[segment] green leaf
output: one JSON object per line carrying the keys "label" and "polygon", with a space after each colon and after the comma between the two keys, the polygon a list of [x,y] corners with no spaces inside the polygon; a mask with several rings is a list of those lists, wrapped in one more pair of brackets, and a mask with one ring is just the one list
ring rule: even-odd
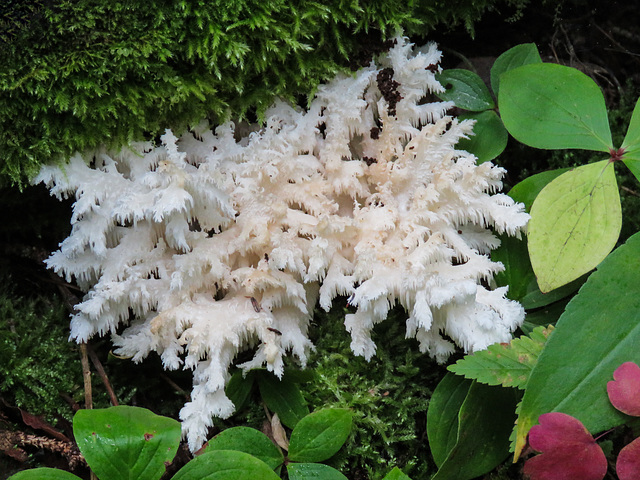
{"label": "green leaf", "polygon": [[[490,253],[492,260],[501,262],[506,269],[494,276],[497,286],[509,286],[508,297],[521,303],[524,308],[528,310],[548,305],[575,292],[584,281],[584,279],[579,279],[569,284],[544,294],[540,290],[530,261],[526,237],[521,239],[505,235],[500,235],[501,245]],[[539,193],[547,184],[569,169],[557,169],[530,176],[512,188],[509,194],[515,201],[523,203],[527,212],[529,212],[532,204]]]}
{"label": "green leaf", "polygon": [[235,412],[237,412],[245,406],[249,398],[255,382],[255,372],[251,371],[244,375],[242,370],[237,370],[231,377],[225,388],[225,393],[227,396],[233,403],[235,407]]}
{"label": "green leaf", "polygon": [[[540,291],[529,257],[527,242],[526,238],[519,239],[505,235],[500,235],[501,246],[491,252],[492,261],[500,261],[506,269],[494,276],[497,286],[509,286],[507,297],[517,301],[527,310],[540,308],[551,304],[576,292],[586,280],[587,274],[569,283],[546,293]],[[544,322],[547,324],[552,322]]]}
{"label": "green leaf", "polygon": [[501,385],[505,387],[516,387],[524,390],[531,372],[544,346],[548,336],[553,330],[553,326],[546,327],[538,327],[528,336],[522,336],[507,343],[499,343],[491,345],[485,350],[479,351],[464,357],[448,367],[448,370],[458,375],[489,385]]}
{"label": "green leaf", "polygon": [[638,99],[634,108],[627,132],[621,147],[628,153],[640,151],[640,99]]}
{"label": "green leaf", "polygon": [[348,480],[347,477],[334,468],[327,465],[315,463],[291,463],[287,465],[287,471],[289,475],[289,480]]}
{"label": "green leaf", "polygon": [[515,418],[515,411],[517,400],[517,390],[489,386],[473,382],[459,412],[459,416],[456,442],[437,472],[431,480],[469,480],[485,474],[492,470],[504,460],[509,455],[509,437]]}
{"label": "green leaf", "polygon": [[394,467],[383,479],[384,480],[411,480],[410,477],[403,473],[398,467]]}
{"label": "green leaf", "polygon": [[284,462],[284,457],[282,453],[271,441],[266,435],[256,429],[240,426],[226,429],[211,439],[203,451],[203,453],[213,450],[233,450],[247,453],[263,461],[273,470],[280,466]]}
{"label": "green leaf", "polygon": [[578,418],[590,432],[597,433],[623,423],[628,417],[616,410],[608,400],[606,385],[619,365],[627,361],[640,362],[640,297],[636,294],[640,280],[640,234],[635,234],[622,246],[609,255],[589,278],[566,308],[531,374],[523,399],[517,426],[516,459],[525,443],[528,430],[534,425],[541,414],[554,411],[562,412]]}
{"label": "green leaf", "polygon": [[520,327],[523,333],[529,335],[535,328],[556,323],[564,311],[571,298],[565,298],[561,300],[548,305],[542,308],[537,309],[532,312],[528,312],[523,323]]}
{"label": "green leaf", "polygon": [[297,385],[286,377],[279,379],[272,374],[266,372],[257,376],[260,393],[263,400],[269,409],[278,414],[282,423],[289,428],[293,429],[302,418],[309,414],[309,409]]}
{"label": "green leaf", "polygon": [[207,453],[198,456],[185,465],[172,479],[175,480],[279,480],[279,476],[266,464],[260,460],[244,452],[225,450],[218,450]]}
{"label": "green leaf", "polygon": [[517,184],[509,191],[508,195],[516,201],[524,204],[526,212],[529,212],[534,201],[537,196],[544,187],[560,175],[570,170],[569,167],[547,171],[532,175]]}
{"label": "green leaf", "polygon": [[574,280],[597,266],[607,255],[615,245],[620,233],[622,219],[620,200],[613,165],[606,160],[576,168],[561,175],[546,186],[537,197],[531,209],[531,219],[528,226],[528,244],[531,261],[541,292],[547,292]]}
{"label": "green leaf", "polygon": [[339,451],[348,437],[352,427],[352,414],[350,410],[338,408],[326,408],[312,413],[301,420],[292,431],[289,448],[289,459],[298,462],[317,462],[326,460]]}
{"label": "green leaf", "polygon": [[626,135],[621,148],[625,150],[623,158],[623,162],[632,172],[637,179],[640,180],[640,98],[636,103]]}
{"label": "green leaf", "polygon": [[81,480],[76,476],[66,471],[50,468],[46,468],[38,468],[21,471],[8,478],[8,480]]}
{"label": "green leaf", "polygon": [[[584,283],[588,277],[588,273],[560,287],[545,293],[541,292],[534,277],[527,292],[519,301],[525,309],[532,310],[547,306],[565,298],[576,292]],[[553,323],[550,321],[545,321],[544,324]],[[529,311],[528,316],[532,313]]]}
{"label": "green leaf", "polygon": [[473,111],[482,111],[495,108],[495,104],[487,87],[482,80],[476,73],[463,69],[452,69],[444,71],[435,77],[446,89],[445,92],[436,94],[439,98],[445,101],[453,101],[458,108]]}
{"label": "green leaf", "polygon": [[542,62],[538,49],[534,43],[529,43],[515,46],[501,54],[495,61],[491,69],[490,76],[490,81],[493,91],[496,96],[499,94],[499,88],[500,76],[505,72],[524,65]]}
{"label": "green leaf", "polygon": [[73,431],[79,448],[90,467],[98,477],[110,480],[128,480],[133,478],[141,480],[155,480],[160,478],[165,471],[165,462],[170,463],[175,455],[180,442],[181,434],[180,423],[173,419],[157,415],[146,409],[132,406],[116,406],[104,409],[88,410],[79,410],[73,418]]}
{"label": "green leaf", "polygon": [[608,152],[613,147],[604,98],[600,90],[593,80],[576,69],[556,64],[541,63],[522,66],[504,73],[500,78],[499,109],[505,126],[511,135],[524,144],[537,148],[548,149],[581,149]]}
{"label": "green leaf", "polygon": [[[505,269],[494,276],[497,286],[508,286],[508,298],[519,301],[525,297],[533,288],[537,289],[537,282],[529,258],[526,239],[518,239],[505,234],[499,236],[501,242],[499,247],[491,252],[491,260],[502,263]],[[525,309],[528,307],[523,305]]]}
{"label": "green leaf", "polygon": [[478,159],[479,164],[493,159],[503,152],[507,144],[508,138],[508,134],[497,114],[493,111],[483,111],[483,112],[460,115],[459,119],[472,119],[476,120],[473,131],[475,133],[468,139],[461,139],[457,144],[456,148],[467,151],[475,155]]}
{"label": "green leaf", "polygon": [[458,431],[458,414],[471,386],[472,382],[454,374],[448,372],[437,386],[430,400],[427,412],[427,434],[431,453],[437,466],[441,466],[456,443]]}

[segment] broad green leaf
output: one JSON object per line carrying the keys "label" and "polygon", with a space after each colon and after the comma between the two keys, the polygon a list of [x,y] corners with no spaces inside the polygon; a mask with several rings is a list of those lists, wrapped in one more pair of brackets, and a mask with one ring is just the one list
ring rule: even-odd
{"label": "broad green leaf", "polygon": [[473,382],[459,412],[458,432],[455,446],[450,451],[438,471],[430,480],[469,480],[485,474],[492,470],[503,461],[509,455],[509,436],[515,420],[515,410],[518,396],[517,390],[498,387],[493,387]]}
{"label": "broad green leaf", "polygon": [[[524,308],[528,310],[548,305],[576,291],[583,282],[577,281],[544,294],[540,290],[530,261],[526,237],[520,239],[505,235],[500,235],[501,245],[490,253],[492,260],[501,262],[506,269],[494,276],[497,286],[509,286],[508,297],[521,303]],[[509,194],[515,201],[523,203],[527,212],[529,212],[532,204],[539,193],[548,183],[570,169],[558,169],[537,174],[529,177],[516,185],[510,190]]]}
{"label": "broad green leaf", "polygon": [[576,168],[559,176],[545,187],[537,197],[531,209],[531,219],[528,226],[528,244],[531,261],[541,292],[548,292],[572,281],[594,268],[603,260],[615,245],[619,235],[622,221],[620,200],[613,165],[606,160]]}
{"label": "broad green leaf", "polygon": [[623,159],[623,163],[627,166],[634,176],[640,181],[640,151],[630,153],[625,155]]}
{"label": "broad green leaf", "polygon": [[215,450],[234,450],[248,453],[268,464],[273,471],[283,463],[284,457],[282,453],[265,434],[255,429],[242,426],[226,429],[211,439],[203,451],[203,453]]}
{"label": "broad green leaf", "polygon": [[478,163],[482,163],[493,159],[503,152],[507,144],[508,138],[508,134],[497,114],[490,110],[481,112],[461,115],[459,119],[471,119],[476,120],[473,131],[475,133],[468,139],[461,139],[455,148],[467,151],[475,155],[478,159]]}
{"label": "broad green leaf", "polygon": [[588,276],[584,275],[569,283],[546,293],[541,292],[530,261],[526,238],[519,239],[505,235],[500,235],[501,245],[491,253],[492,260],[501,262],[506,270],[497,274],[494,278],[498,286],[509,286],[507,297],[517,301],[527,310],[537,309],[551,304],[574,293],[584,282]]}
{"label": "broad green leaf", "polygon": [[503,122],[509,133],[519,141],[532,147],[546,149],[581,149],[608,152],[612,148],[612,139],[603,94],[593,80],[576,69],[560,65],[547,63],[541,63],[522,66],[506,72],[500,77],[499,108]]}
{"label": "broad green leaf", "polygon": [[623,158],[623,162],[632,172],[637,179],[640,180],[640,98],[636,103],[626,135],[621,148],[625,150]]}
{"label": "broad green leaf", "polygon": [[225,388],[225,393],[227,396],[233,403],[235,407],[235,411],[237,412],[245,406],[249,398],[255,382],[255,372],[253,371],[248,372],[245,376],[241,370],[237,370],[231,377]]}
{"label": "broad green leaf", "polygon": [[517,184],[509,191],[508,195],[516,201],[523,203],[527,212],[530,212],[531,207],[536,197],[545,186],[562,174],[570,170],[569,167],[547,171],[532,175]]}
{"label": "broad green leaf", "polygon": [[435,462],[438,467],[443,464],[449,453],[453,448],[456,442],[458,433],[458,414],[471,385],[471,381],[448,372],[437,386],[431,397],[427,412],[427,435],[431,452]]}
{"label": "broad green leaf", "polygon": [[[545,293],[541,292],[538,287],[537,280],[534,278],[525,296],[520,299],[520,302],[525,309],[532,310],[547,306],[567,297],[579,290],[579,289],[589,276],[585,274],[567,284]],[[554,322],[544,321],[545,325]]]}
{"label": "broad green leaf", "polygon": [[260,393],[263,400],[269,409],[277,413],[282,423],[289,428],[293,429],[302,418],[309,414],[309,410],[297,384],[289,380],[286,376],[280,379],[271,374],[257,376]]}
{"label": "broad green leaf", "polygon": [[402,472],[398,467],[394,467],[383,479],[384,480],[411,480],[411,478]]}
{"label": "broad green leaf", "polygon": [[8,478],[8,480],[81,480],[77,476],[63,470],[42,467],[28,470],[21,471]]}
{"label": "broad green leaf", "polygon": [[564,311],[570,299],[568,297],[541,308],[537,309],[532,312],[528,312],[523,323],[520,328],[524,334],[530,334],[535,328],[556,323]]}
{"label": "broad green leaf", "polygon": [[628,153],[633,152],[640,151],[640,99],[638,99],[634,108],[627,132],[621,147]]}
{"label": "broad green leaf", "polygon": [[490,76],[490,81],[493,91],[496,96],[499,94],[499,88],[500,76],[505,72],[524,65],[542,62],[538,49],[534,43],[527,43],[514,46],[500,55],[495,61],[491,69]]}
{"label": "broad green leaf", "polygon": [[79,410],[73,418],[73,431],[80,450],[86,459],[88,464],[98,477],[110,480],[128,480],[132,479],[147,480],[158,480],[165,471],[165,462],[169,463],[173,460],[180,442],[181,434],[180,423],[173,419],[157,415],[146,409],[132,406],[116,406],[104,409]]}
{"label": "broad green leaf", "polygon": [[327,465],[315,463],[291,463],[287,465],[287,471],[289,475],[289,480],[348,480],[347,477],[334,468]]}
{"label": "broad green leaf", "polygon": [[319,410],[308,415],[298,422],[291,434],[289,449],[289,459],[296,462],[319,462],[328,459],[340,449],[348,437],[352,427],[352,414],[350,410],[339,408],[327,408]]}
{"label": "broad green leaf", "polygon": [[623,423],[627,417],[612,406],[607,395],[606,386],[618,366],[627,361],[640,362],[640,296],[636,294],[640,283],[640,234],[635,234],[623,245],[610,254],[598,267],[567,306],[530,376],[522,403],[517,425],[516,459],[525,444],[528,431],[534,425],[541,414],[554,411],[562,412],[578,418],[591,433],[597,433]]}
{"label": "broad green leaf", "polygon": [[538,327],[528,336],[522,336],[507,343],[499,343],[491,345],[485,350],[479,351],[464,357],[448,367],[448,370],[458,375],[489,385],[501,385],[505,387],[516,387],[523,390],[551,331],[553,331],[553,326],[548,327]]}
{"label": "broad green leaf", "polygon": [[458,108],[473,111],[482,111],[494,108],[496,107],[491,94],[481,78],[476,73],[463,69],[452,69],[441,72],[436,78],[447,90],[436,95],[443,100],[448,101],[453,101]]}
{"label": "broad green leaf", "polygon": [[529,260],[526,239],[520,239],[503,234],[499,236],[501,242],[499,247],[491,252],[491,260],[502,263],[505,269],[494,276],[497,286],[508,286],[508,298],[519,301],[526,296],[532,287],[533,283],[537,289],[537,283]]}
{"label": "broad green leaf", "polygon": [[203,454],[196,457],[185,465],[177,474],[173,476],[173,480],[279,480],[280,478],[269,466],[260,460],[253,456],[243,452],[226,450],[218,450]]}

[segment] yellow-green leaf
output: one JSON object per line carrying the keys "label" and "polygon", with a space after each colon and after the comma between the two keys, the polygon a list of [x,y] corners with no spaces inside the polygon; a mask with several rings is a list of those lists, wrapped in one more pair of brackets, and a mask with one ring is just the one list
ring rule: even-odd
{"label": "yellow-green leaf", "polygon": [[613,165],[606,160],[576,168],[561,175],[551,182],[540,192],[531,209],[531,219],[529,223],[528,244],[531,261],[541,292],[547,292],[566,284],[594,268],[605,258],[615,245],[619,236],[622,221],[620,200]]}

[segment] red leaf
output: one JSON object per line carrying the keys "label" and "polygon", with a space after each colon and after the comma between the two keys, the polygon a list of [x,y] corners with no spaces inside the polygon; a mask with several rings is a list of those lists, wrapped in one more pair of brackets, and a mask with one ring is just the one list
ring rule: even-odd
{"label": "red leaf", "polygon": [[557,412],[544,414],[539,417],[539,424],[532,427],[529,433],[529,444],[533,449],[543,453],[526,460],[523,472],[533,480],[602,480],[606,474],[607,468],[607,461],[603,451],[580,421],[569,415]]}
{"label": "red leaf", "polygon": [[615,408],[624,413],[633,416],[640,416],[640,367],[636,364],[632,362],[625,362],[617,368],[613,374],[614,381],[609,381],[607,385],[607,391],[611,402]]}
{"label": "red leaf", "polygon": [[636,480],[640,478],[640,436],[623,448],[619,453],[616,464],[616,470],[619,480]]}

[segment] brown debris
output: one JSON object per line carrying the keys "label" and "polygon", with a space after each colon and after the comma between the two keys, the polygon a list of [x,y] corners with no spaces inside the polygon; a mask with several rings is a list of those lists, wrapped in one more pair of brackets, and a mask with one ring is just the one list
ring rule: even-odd
{"label": "brown debris", "polygon": [[388,116],[396,116],[396,104],[403,98],[396,89],[401,85],[393,79],[394,71],[391,67],[380,70],[377,76],[377,85],[384,98],[388,104]]}

